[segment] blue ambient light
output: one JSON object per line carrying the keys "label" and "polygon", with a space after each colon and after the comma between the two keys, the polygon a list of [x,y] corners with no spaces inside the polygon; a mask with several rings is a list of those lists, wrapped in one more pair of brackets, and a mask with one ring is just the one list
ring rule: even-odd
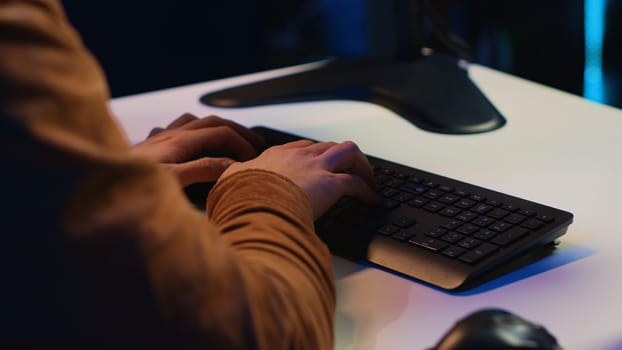
{"label": "blue ambient light", "polygon": [[585,53],[584,88],[584,97],[591,100],[604,103],[606,98],[603,78],[602,63],[602,52],[605,24],[605,10],[607,0],[585,0],[584,7]]}

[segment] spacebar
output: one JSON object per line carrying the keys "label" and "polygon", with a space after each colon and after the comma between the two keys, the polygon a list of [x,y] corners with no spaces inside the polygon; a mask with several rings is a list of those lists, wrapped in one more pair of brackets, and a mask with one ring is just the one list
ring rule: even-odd
{"label": "spacebar", "polygon": [[422,236],[416,235],[418,236],[412,237],[409,241],[409,243],[422,247],[435,252],[440,250],[447,246],[445,242],[433,238]]}

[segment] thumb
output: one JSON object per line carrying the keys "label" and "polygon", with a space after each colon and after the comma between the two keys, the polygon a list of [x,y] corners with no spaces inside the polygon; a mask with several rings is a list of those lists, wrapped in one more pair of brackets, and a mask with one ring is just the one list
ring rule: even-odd
{"label": "thumb", "polygon": [[182,163],[174,164],[168,164],[177,175],[183,187],[196,183],[215,182],[225,170],[236,161],[229,158],[214,158],[206,157]]}

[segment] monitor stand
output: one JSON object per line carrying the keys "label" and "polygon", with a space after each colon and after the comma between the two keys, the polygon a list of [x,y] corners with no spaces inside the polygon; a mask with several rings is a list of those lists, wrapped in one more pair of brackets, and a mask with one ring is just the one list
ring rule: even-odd
{"label": "monitor stand", "polygon": [[500,128],[506,123],[503,117],[470,79],[460,60],[446,54],[432,54],[413,61],[353,60],[335,60],[308,71],[247,84],[205,94],[199,100],[206,105],[222,107],[247,107],[281,103],[327,100],[355,100],[376,103],[393,111],[419,128],[432,132],[450,134],[467,134],[487,132]]}

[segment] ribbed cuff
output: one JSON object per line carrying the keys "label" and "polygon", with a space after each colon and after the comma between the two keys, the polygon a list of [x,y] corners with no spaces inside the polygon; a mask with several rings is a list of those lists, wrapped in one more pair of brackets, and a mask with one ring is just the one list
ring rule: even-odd
{"label": "ribbed cuff", "polygon": [[297,185],[288,178],[277,173],[261,169],[247,169],[233,174],[218,182],[210,193],[207,202],[207,209],[208,215],[213,222],[217,224],[230,217],[257,208],[270,208],[270,211],[287,214],[288,217],[295,217],[308,227],[313,227],[313,212],[309,198]]}

